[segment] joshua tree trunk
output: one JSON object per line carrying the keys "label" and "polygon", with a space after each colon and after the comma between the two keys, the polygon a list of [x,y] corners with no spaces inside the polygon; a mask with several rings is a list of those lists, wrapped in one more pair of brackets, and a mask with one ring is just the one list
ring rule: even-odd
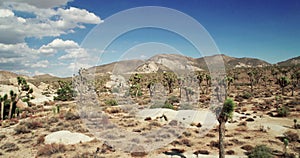
{"label": "joshua tree trunk", "polygon": [[2,103],[1,106],[1,119],[4,120],[4,103]]}
{"label": "joshua tree trunk", "polygon": [[219,124],[219,158],[225,158],[224,143],[225,127],[225,122],[223,121],[222,120]]}
{"label": "joshua tree trunk", "polygon": [[11,119],[12,117],[13,104],[13,100],[12,102],[11,100],[9,112],[8,119]]}

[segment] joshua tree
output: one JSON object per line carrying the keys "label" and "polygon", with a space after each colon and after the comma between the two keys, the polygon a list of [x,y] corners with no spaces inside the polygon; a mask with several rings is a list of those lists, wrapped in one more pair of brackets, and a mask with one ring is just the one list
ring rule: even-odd
{"label": "joshua tree", "polygon": [[229,99],[226,99],[224,103],[222,108],[217,114],[219,113],[218,119],[219,125],[219,158],[225,158],[224,144],[225,130],[225,124],[228,120],[232,118],[235,106],[235,104],[233,100],[228,98]]}
{"label": "joshua tree", "polygon": [[201,84],[203,82],[204,78],[204,74],[199,71],[196,72],[196,77],[198,81],[199,89],[199,91],[202,91]]}
{"label": "joshua tree", "polygon": [[130,79],[132,86],[130,88],[131,95],[134,95],[136,97],[142,95],[141,88],[141,82],[142,76],[141,74],[137,74],[137,73],[131,78]]}
{"label": "joshua tree", "polygon": [[292,96],[294,96],[294,93],[295,89],[299,83],[300,75],[300,71],[296,71],[298,72],[294,72],[291,76],[292,82],[291,80],[292,84],[291,82],[292,86]]}
{"label": "joshua tree", "polygon": [[17,94],[15,93],[11,90],[10,93],[10,106],[9,110],[8,119],[11,119],[16,107],[16,104],[18,100],[17,98]]}
{"label": "joshua tree", "polygon": [[164,80],[168,88],[170,94],[171,93],[173,92],[173,87],[175,83],[175,82],[177,79],[176,75],[174,73],[170,72],[164,72],[163,77]]}
{"label": "joshua tree", "polygon": [[183,97],[182,96],[182,91],[184,83],[184,78],[183,77],[179,77],[178,79],[179,91],[179,98]]}
{"label": "joshua tree", "polygon": [[2,98],[1,96],[1,119],[4,120],[5,118],[4,111],[5,113],[5,106],[8,100],[8,97],[6,93]]}
{"label": "joshua tree", "polygon": [[150,81],[149,82],[147,85],[148,90],[149,88],[150,97],[154,96],[153,95],[154,89],[155,91],[155,87],[154,84],[155,86],[155,81],[152,80]]}
{"label": "joshua tree", "polygon": [[0,108],[1,111],[0,120],[4,120],[3,115],[4,108],[4,104],[2,104],[3,100],[3,98],[0,94],[0,106],[1,110]]}
{"label": "joshua tree", "polygon": [[253,91],[254,79],[254,75],[253,71],[251,71],[247,73],[249,77],[249,79],[251,86],[251,94]]}
{"label": "joshua tree", "polygon": [[227,89],[229,90],[232,83],[233,83],[234,79],[231,77],[226,77],[227,85]]}
{"label": "joshua tree", "polygon": [[205,75],[206,85],[206,94],[208,94],[209,87],[211,83],[211,76],[208,74]]}
{"label": "joshua tree", "polygon": [[283,76],[277,79],[277,83],[280,85],[282,93],[283,96],[284,94],[284,88],[289,85],[290,81],[287,77]]}

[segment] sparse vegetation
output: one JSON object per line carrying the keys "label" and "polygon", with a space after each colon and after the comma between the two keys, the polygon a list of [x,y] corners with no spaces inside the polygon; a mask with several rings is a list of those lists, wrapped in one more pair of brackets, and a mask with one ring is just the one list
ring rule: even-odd
{"label": "sparse vegetation", "polygon": [[59,85],[60,88],[58,89],[56,93],[57,95],[58,96],[54,97],[54,100],[67,101],[74,100],[75,92],[72,86],[72,83],[63,81],[58,81]]}
{"label": "sparse vegetation", "polygon": [[118,104],[117,100],[113,99],[109,99],[105,101],[105,104],[109,106],[114,106],[118,105]]}
{"label": "sparse vegetation", "polygon": [[251,152],[249,155],[249,158],[273,158],[272,151],[270,148],[265,145],[257,145]]}
{"label": "sparse vegetation", "polygon": [[52,143],[54,144],[47,144],[39,148],[39,150],[37,152],[37,156],[51,156],[52,154],[59,153],[63,153],[67,150],[66,149],[65,145],[61,144],[56,144]]}

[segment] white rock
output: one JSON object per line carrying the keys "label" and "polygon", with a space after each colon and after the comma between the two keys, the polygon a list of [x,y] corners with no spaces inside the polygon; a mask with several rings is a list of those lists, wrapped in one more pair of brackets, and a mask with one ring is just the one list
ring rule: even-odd
{"label": "white rock", "polygon": [[69,145],[67,144],[76,144],[82,142],[87,142],[92,140],[94,139],[90,137],[81,133],[73,133],[69,131],[64,130],[62,131],[58,131],[50,134],[45,137],[45,144],[49,144],[53,143]]}

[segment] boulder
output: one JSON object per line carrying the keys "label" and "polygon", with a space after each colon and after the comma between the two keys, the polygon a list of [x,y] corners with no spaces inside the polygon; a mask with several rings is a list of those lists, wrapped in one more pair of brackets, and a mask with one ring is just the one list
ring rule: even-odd
{"label": "boulder", "polygon": [[88,142],[94,139],[90,137],[81,133],[73,133],[69,131],[63,130],[64,131],[59,131],[48,134],[45,138],[45,144],[49,144],[53,143],[69,145],[67,144],[76,144],[82,142]]}

